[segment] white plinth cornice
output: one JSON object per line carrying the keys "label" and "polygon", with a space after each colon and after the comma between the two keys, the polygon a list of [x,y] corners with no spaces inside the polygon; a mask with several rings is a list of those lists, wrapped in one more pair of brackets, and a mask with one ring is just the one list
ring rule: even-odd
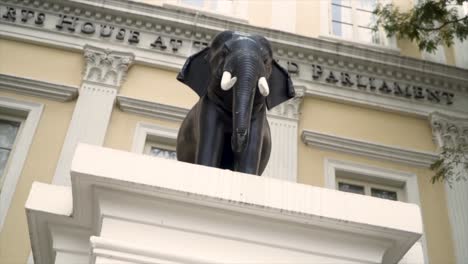
{"label": "white plinth cornice", "polygon": [[78,93],[78,87],[64,85],[48,82],[27,78],[12,75],[0,74],[0,88],[12,91],[29,95],[37,96],[52,100],[60,101],[64,102],[73,100],[77,97]]}
{"label": "white plinth cornice", "polygon": [[390,146],[342,137],[332,135],[313,131],[304,130],[302,133],[302,140],[306,145],[331,150],[355,154],[365,156],[371,158],[375,158],[384,160],[429,168],[430,166],[438,157],[435,153],[417,151]]}
{"label": "white plinth cornice", "polygon": [[468,117],[462,118],[452,116],[437,112],[435,112],[430,115],[430,121],[432,128],[434,140],[439,147],[443,147],[456,148],[460,146],[468,146]]}
{"label": "white plinth cornice", "polygon": [[115,87],[120,87],[125,78],[126,74],[134,59],[134,55],[132,53],[112,51],[108,49],[104,49],[87,45],[84,48],[84,55],[86,63],[83,77],[83,81],[94,83],[102,84]]}
{"label": "white plinth cornice", "polygon": [[[269,263],[273,262],[292,263],[340,263],[344,262],[363,263],[397,263],[405,253],[421,237],[422,227],[420,211],[417,205],[386,200],[234,172],[88,145],[78,145],[72,167],[72,187],[65,187],[38,183],[34,183],[26,204],[26,209],[35,264],[57,263],[58,256],[63,263],[81,263],[83,257],[90,257],[90,263],[109,263],[113,261],[140,263],[182,262],[187,263]],[[88,243],[92,256],[73,249],[81,248]],[[180,245],[189,242],[194,244],[181,250]]]}

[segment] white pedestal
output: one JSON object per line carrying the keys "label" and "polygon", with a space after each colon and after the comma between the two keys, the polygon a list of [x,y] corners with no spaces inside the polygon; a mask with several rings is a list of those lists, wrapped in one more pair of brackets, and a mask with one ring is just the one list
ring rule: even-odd
{"label": "white pedestal", "polygon": [[146,156],[88,145],[79,145],[72,164],[72,187],[34,183],[26,207],[35,264],[64,263],[82,263],[86,261],[93,264],[118,263],[396,263],[421,236],[422,227],[419,209],[416,205],[390,201],[245,174]]}

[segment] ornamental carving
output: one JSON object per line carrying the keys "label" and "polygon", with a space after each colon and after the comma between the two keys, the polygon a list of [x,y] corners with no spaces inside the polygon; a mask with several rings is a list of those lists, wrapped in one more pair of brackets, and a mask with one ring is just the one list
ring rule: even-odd
{"label": "ornamental carving", "polygon": [[434,140],[438,147],[443,148],[443,147],[456,149],[460,147],[465,148],[468,146],[468,118],[459,118],[446,115],[438,112],[435,112],[430,115],[430,119]]}
{"label": "ornamental carving", "polygon": [[84,49],[84,55],[86,62],[83,80],[88,82],[97,83],[108,85],[118,88],[121,85],[125,78],[126,74],[134,59],[134,55],[131,53],[118,52],[90,46],[86,46]]}
{"label": "ornamental carving", "polygon": [[302,86],[296,86],[295,89],[296,96],[293,98],[277,106],[267,113],[271,115],[279,116],[292,119],[298,119],[300,114],[300,108],[303,100],[304,94],[304,87]]}

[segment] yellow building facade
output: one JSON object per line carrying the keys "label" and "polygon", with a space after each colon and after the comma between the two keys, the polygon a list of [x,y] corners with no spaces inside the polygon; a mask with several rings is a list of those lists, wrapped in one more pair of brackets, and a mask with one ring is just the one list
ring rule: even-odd
{"label": "yellow building facade", "polygon": [[[466,200],[468,189],[465,181],[450,188],[441,183],[431,184],[430,179],[434,172],[428,168],[437,158],[438,149],[452,141],[459,145],[468,138],[468,60],[462,50],[468,43],[457,43],[452,48],[441,47],[433,54],[422,53],[410,41],[387,38],[380,32],[372,33],[367,26],[373,1],[295,0],[285,1],[201,0],[89,1],[74,0],[60,1],[48,0],[24,1],[0,0],[0,114],[6,146],[3,156],[0,201],[0,263],[27,263],[31,250],[27,220],[24,206],[34,181],[66,186],[70,184],[69,173],[75,147],[80,142],[136,153],[173,158],[177,131],[186,113],[199,98],[194,92],[176,80],[176,76],[188,56],[206,47],[217,33],[227,29],[262,35],[271,41],[276,59],[291,75],[297,96],[269,112],[273,143],[272,155],[264,176],[309,185],[357,193],[420,205],[425,232],[418,244],[422,263],[466,263],[468,256],[466,252],[468,230]],[[415,3],[393,0],[405,10]]]}

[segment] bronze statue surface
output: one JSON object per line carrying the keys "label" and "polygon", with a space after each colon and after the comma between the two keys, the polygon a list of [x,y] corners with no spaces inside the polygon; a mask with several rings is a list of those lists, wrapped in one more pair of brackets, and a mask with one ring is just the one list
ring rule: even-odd
{"label": "bronze statue surface", "polygon": [[253,174],[261,175],[267,165],[271,149],[271,139],[270,130],[266,117],[266,109],[270,109],[294,96],[294,89],[288,74],[273,58],[270,43],[264,37],[257,35],[247,35],[230,31],[224,31],[215,37],[210,46],[188,58],[177,79],[187,85],[199,95],[200,99],[191,109],[184,120],[180,128],[177,140],[177,160]]}

